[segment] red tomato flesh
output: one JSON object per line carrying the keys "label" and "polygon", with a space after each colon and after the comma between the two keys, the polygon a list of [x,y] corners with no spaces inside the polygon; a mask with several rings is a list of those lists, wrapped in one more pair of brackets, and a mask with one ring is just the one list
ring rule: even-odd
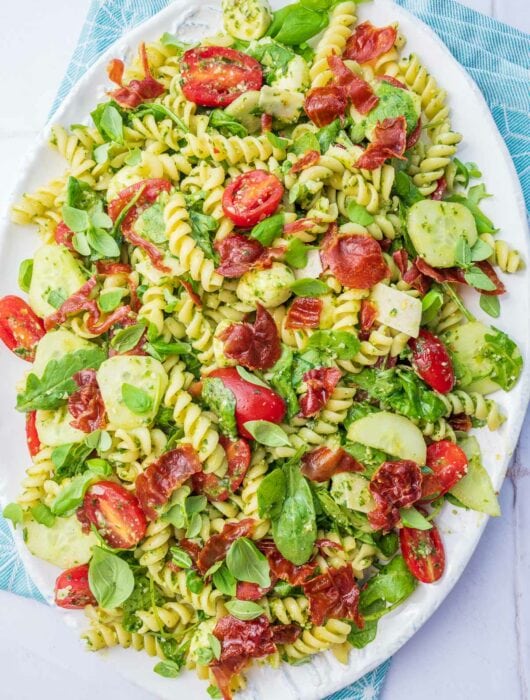
{"label": "red tomato flesh", "polygon": [[43,321],[38,317],[24,300],[17,296],[9,295],[0,299],[0,338],[11,351],[26,361],[33,362],[35,355],[35,347],[38,342],[45,334]]}
{"label": "red tomato flesh", "polygon": [[422,486],[422,500],[431,500],[446,493],[467,473],[468,463],[467,457],[460,447],[447,439],[428,445],[426,464],[434,473],[423,475]]}
{"label": "red tomato flesh", "polygon": [[36,411],[31,411],[26,414],[26,439],[29,452],[32,457],[36,455],[40,450],[41,445],[36,426]]}
{"label": "red tomato flesh", "polygon": [[182,61],[182,90],[187,99],[198,105],[208,107],[226,107],[240,95],[250,90],[258,90],[262,87],[263,77],[261,66],[258,61],[243,53],[230,48],[214,46],[207,46],[189,50],[184,53]]}
{"label": "red tomato flesh", "polygon": [[97,602],[89,587],[88,578],[89,564],[83,564],[64,571],[60,574],[56,580],[55,587],[55,602],[58,607],[69,609],[79,609],[83,608],[87,605],[97,605]]}
{"label": "red tomato flesh", "polygon": [[400,544],[402,553],[407,566],[416,579],[424,583],[432,583],[440,579],[443,574],[445,566],[445,554],[443,544],[437,528],[433,525],[432,529],[423,531],[411,528],[401,528],[400,533]]}
{"label": "red tomato flesh", "polygon": [[248,228],[252,227],[275,212],[282,198],[284,190],[283,185],[275,175],[262,170],[254,170],[242,174],[233,180],[224,191],[222,201],[223,212],[238,226]]}
{"label": "red tomato flesh", "polygon": [[144,537],[147,525],[146,517],[135,494],[128,491],[120,485],[109,481],[103,481],[92,485],[86,492],[82,506],[78,510],[76,515],[87,531],[93,524],[103,539],[113,548],[127,549],[133,547]]}
{"label": "red tomato flesh", "polygon": [[285,415],[285,405],[283,399],[271,389],[254,384],[241,378],[235,367],[215,369],[207,376],[220,378],[225,386],[234,393],[236,403],[235,416],[239,433],[242,437],[253,439],[252,435],[245,429],[244,424],[249,421],[258,420],[264,420],[275,423],[280,423]]}
{"label": "red tomato flesh", "polygon": [[412,350],[412,365],[419,376],[432,388],[440,393],[446,393],[452,390],[455,380],[452,362],[448,352],[445,346],[440,339],[430,332],[422,328],[417,339],[411,338],[409,344]]}

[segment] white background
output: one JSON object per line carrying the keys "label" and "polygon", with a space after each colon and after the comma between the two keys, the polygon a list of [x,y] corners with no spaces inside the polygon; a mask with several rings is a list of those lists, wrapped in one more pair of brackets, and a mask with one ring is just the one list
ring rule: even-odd
{"label": "white background", "polygon": [[[463,577],[435,615],[422,628],[394,657],[381,700],[423,700],[434,696],[439,700],[528,700],[530,694],[530,469],[524,465],[530,463],[530,420],[527,416],[522,440],[501,495],[503,518],[491,521]],[[0,111],[0,210],[4,207],[19,162],[38,130],[42,127],[76,42],[89,5],[89,0],[5,0],[0,3],[0,69],[3,107]],[[153,696],[129,684],[96,655],[84,652],[80,643],[48,607],[0,591],[0,697],[4,700],[46,700],[66,696],[81,700],[152,700]],[[530,0],[463,0],[467,5],[530,32]]]}

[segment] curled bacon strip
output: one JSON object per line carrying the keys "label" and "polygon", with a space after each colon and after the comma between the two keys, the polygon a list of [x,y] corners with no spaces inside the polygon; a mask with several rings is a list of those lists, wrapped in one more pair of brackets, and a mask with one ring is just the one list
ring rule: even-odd
{"label": "curled bacon strip", "polygon": [[145,43],[140,43],[139,52],[144,71],[144,79],[140,80],[133,80],[127,85],[123,85],[124,66],[123,61],[116,59],[112,59],[107,67],[107,72],[111,81],[117,84],[120,87],[108,93],[122,108],[135,108],[143,102],[160,96],[165,90],[164,86],[159,82],[153,78],[150,70]]}
{"label": "curled bacon strip", "polygon": [[364,627],[364,621],[358,610],[359,592],[351,566],[346,565],[340,568],[330,568],[327,572],[307,581],[303,584],[304,592],[309,600],[311,619],[314,624],[319,625],[323,624],[326,619],[333,618],[346,618],[354,621],[359,628]]}
{"label": "curled bacon strip", "polygon": [[193,490],[203,494],[211,501],[223,501],[228,499],[231,493],[235,493],[241,484],[250,464],[251,452],[247,441],[243,437],[233,441],[221,435],[220,442],[226,453],[228,465],[226,477],[220,477],[212,473],[199,472],[192,477]]}
{"label": "curled bacon strip", "polygon": [[338,230],[336,224],[331,224],[321,246],[320,255],[324,268],[329,267],[334,275],[344,286],[357,289],[369,289],[390,274],[383,256],[381,249],[377,242],[371,236],[362,234],[350,234],[338,235]]}
{"label": "curled bacon strip", "polygon": [[370,482],[370,490],[376,503],[376,508],[367,515],[371,526],[376,530],[390,530],[400,521],[399,509],[412,505],[421,498],[422,474],[419,465],[409,459],[392,462],[384,462],[375,473]]}
{"label": "curled bacon strip", "polygon": [[256,318],[253,324],[247,322],[232,324],[223,331],[219,337],[225,343],[224,348],[225,354],[247,368],[253,370],[257,369],[264,370],[272,368],[281,355],[281,346],[275,321],[271,315],[261,304],[257,304]]}
{"label": "curled bacon strip", "polygon": [[338,368],[328,367],[313,368],[303,375],[303,381],[307,388],[305,393],[301,396],[300,401],[301,414],[305,417],[310,417],[316,415],[326,403],[338,382],[341,376],[341,372]]}
{"label": "curled bacon strip", "polygon": [[358,462],[342,448],[333,450],[325,446],[320,446],[304,454],[301,461],[302,465],[301,472],[309,479],[313,481],[320,482],[326,481],[336,474],[343,472],[359,472],[364,470],[363,465]]}
{"label": "curled bacon strip", "polygon": [[224,277],[236,278],[240,277],[251,269],[256,267],[263,268],[270,268],[275,258],[281,256],[285,251],[284,247],[266,248],[259,243],[259,241],[251,239],[241,234],[232,234],[217,242],[215,246],[219,253],[221,261],[220,266],[215,270]]}
{"label": "curled bacon strip", "polygon": [[201,463],[197,453],[189,444],[183,444],[178,447],[163,454],[154,462],[149,465],[145,471],[138,476],[135,483],[137,496],[146,515],[151,520],[155,520],[158,516],[156,508],[168,502],[173,492],[192,476],[201,470]]}
{"label": "curled bacon strip", "polygon": [[297,297],[293,302],[290,307],[286,318],[285,327],[289,329],[310,328],[318,328],[320,323],[320,317],[323,305],[322,299],[310,297]]}
{"label": "curled bacon strip", "polygon": [[214,534],[207,540],[198,558],[197,563],[198,570],[203,574],[214,564],[218,561],[224,558],[232,542],[242,537],[249,536],[253,531],[255,524],[255,520],[251,518],[247,518],[237,522],[225,524],[221,533]]}
{"label": "curled bacon strip", "polygon": [[336,83],[343,88],[344,92],[358,112],[364,115],[371,111],[379,103],[379,98],[374,92],[370,84],[349,69],[341,58],[335,55],[330,55],[328,58],[328,64],[334,75]]}
{"label": "curled bacon strip", "polygon": [[317,163],[320,159],[320,153],[315,150],[310,150],[291,167],[290,172],[293,174],[300,172],[309,167]]}
{"label": "curled bacon strip", "polygon": [[105,416],[105,407],[101,393],[97,382],[96,371],[92,369],[87,369],[77,373],[72,377],[79,387],[77,391],[71,394],[68,399],[68,410],[74,419],[70,424],[73,427],[84,432],[89,433],[105,427],[106,423]]}
{"label": "curled bacon strip", "polygon": [[395,42],[397,36],[397,32],[395,28],[391,26],[378,28],[367,21],[357,26],[352,36],[348,39],[344,53],[344,58],[354,60],[361,64],[366,63],[377,58],[391,49]]}
{"label": "curled bacon strip", "polygon": [[130,265],[126,263],[100,260],[96,262],[96,269],[98,274],[106,276],[111,275],[123,274],[128,275],[133,271]]}
{"label": "curled bacon strip", "polygon": [[373,170],[381,166],[389,158],[393,158],[404,159],[403,155],[405,151],[407,138],[406,133],[406,121],[404,116],[399,116],[394,118],[389,118],[377,123],[374,129],[373,140],[356,162],[356,167],[369,170]]}

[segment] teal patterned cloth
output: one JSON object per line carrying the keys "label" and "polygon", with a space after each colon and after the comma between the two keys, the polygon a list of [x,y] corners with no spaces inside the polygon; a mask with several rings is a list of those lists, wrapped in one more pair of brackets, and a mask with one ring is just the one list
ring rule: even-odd
{"label": "teal patterned cloth", "polygon": [[[398,4],[413,13],[434,30],[479,86],[492,112],[493,116],[510,152],[521,181],[527,209],[530,209],[530,94],[528,77],[530,65],[530,36],[467,8],[452,0],[395,0]],[[98,56],[123,34],[167,6],[171,0],[93,0],[77,46],[52,108],[51,114]],[[8,523],[0,517],[0,589],[45,602],[43,597],[30,579],[16,550]],[[388,661],[355,683],[331,696],[325,700],[377,700],[389,665]]]}

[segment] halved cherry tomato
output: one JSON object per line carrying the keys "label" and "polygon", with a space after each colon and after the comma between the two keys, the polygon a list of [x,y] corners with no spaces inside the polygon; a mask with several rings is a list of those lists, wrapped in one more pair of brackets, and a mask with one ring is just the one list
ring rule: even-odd
{"label": "halved cherry tomato", "polygon": [[431,583],[440,579],[444,571],[445,565],[445,554],[443,544],[437,528],[434,524],[430,530],[421,530],[405,527],[400,530],[400,544],[402,553],[407,566],[416,579],[424,583]]}
{"label": "halved cherry tomato", "polygon": [[412,350],[412,365],[419,376],[432,388],[441,393],[446,393],[452,390],[455,380],[452,362],[448,352],[445,346],[439,338],[425,329],[421,329],[418,338],[411,338],[408,343]]}
{"label": "halved cherry tomato", "polygon": [[0,338],[10,350],[23,359],[30,362],[34,360],[36,343],[45,335],[44,322],[33,311],[26,302],[17,296],[9,295],[0,299]]}
{"label": "halved cherry tomato", "polygon": [[262,170],[253,170],[240,175],[232,181],[224,191],[222,199],[223,212],[239,227],[250,228],[275,212],[282,198],[284,190],[282,183],[275,175]]}
{"label": "halved cherry tomato", "polygon": [[189,50],[184,53],[181,64],[182,90],[186,98],[198,105],[208,107],[226,107],[240,95],[250,90],[258,90],[262,87],[263,77],[261,66],[254,58],[234,49],[216,46],[207,46]]}
{"label": "halved cherry tomato", "polygon": [[285,415],[285,404],[282,398],[271,389],[263,387],[245,380],[240,376],[235,367],[215,369],[207,376],[220,378],[224,385],[233,392],[236,402],[235,416],[239,433],[242,437],[253,439],[252,435],[245,429],[244,424],[249,421],[258,420],[264,420],[275,423],[280,423]]}
{"label": "halved cherry tomato", "polygon": [[26,437],[28,449],[31,456],[33,457],[39,452],[41,445],[36,426],[36,411],[31,411],[26,414]]}
{"label": "halved cherry tomato", "polygon": [[88,579],[89,564],[83,564],[64,571],[60,574],[56,580],[55,587],[55,602],[58,607],[69,609],[79,609],[83,608],[87,605],[97,605],[97,602],[90,589]]}
{"label": "halved cherry tomato", "polygon": [[422,484],[422,500],[431,500],[446,493],[467,473],[468,463],[466,455],[460,447],[447,439],[428,445],[426,463],[433,473],[423,475]]}
{"label": "halved cherry tomato", "polygon": [[77,510],[77,517],[87,531],[93,524],[103,539],[112,547],[126,549],[134,546],[144,537],[147,525],[146,517],[135,494],[128,491],[120,485],[109,481],[103,481],[92,485],[86,492],[82,506]]}

